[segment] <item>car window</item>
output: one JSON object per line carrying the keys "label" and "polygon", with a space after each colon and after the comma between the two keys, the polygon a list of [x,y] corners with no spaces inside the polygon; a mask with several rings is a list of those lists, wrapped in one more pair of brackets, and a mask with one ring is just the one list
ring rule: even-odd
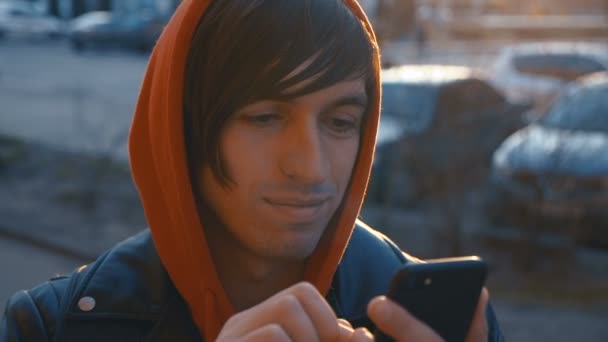
{"label": "car window", "polygon": [[608,69],[603,64],[592,57],[575,54],[564,53],[562,54],[542,54],[520,55],[514,57],[513,64],[516,70],[522,73],[552,77],[567,81],[573,80],[583,75]]}
{"label": "car window", "polygon": [[32,3],[26,2],[3,2],[0,0],[0,12],[6,15],[15,17],[32,16],[38,14],[34,7]]}
{"label": "car window", "polygon": [[406,132],[421,132],[427,128],[432,120],[432,113],[434,109],[434,99],[436,95],[435,87],[425,84],[411,84],[395,82],[395,83],[383,83],[382,108],[382,118],[390,118],[390,122],[397,123],[402,126]]}
{"label": "car window", "polygon": [[556,128],[594,132],[603,132],[608,133],[608,82],[594,87],[578,87],[574,86],[565,90],[555,102],[541,121],[543,126]]}

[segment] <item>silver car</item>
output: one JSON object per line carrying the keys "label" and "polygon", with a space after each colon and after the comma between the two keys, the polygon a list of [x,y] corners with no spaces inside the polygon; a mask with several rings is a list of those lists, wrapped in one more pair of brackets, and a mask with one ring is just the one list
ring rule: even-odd
{"label": "silver car", "polygon": [[560,95],[545,115],[539,120],[513,134],[502,143],[493,156],[493,181],[496,191],[487,208],[491,218],[497,225],[518,227],[539,233],[543,231],[551,235],[561,235],[582,244],[594,247],[608,248],[608,163],[608,72],[601,72],[584,77],[568,86]]}
{"label": "silver car", "polygon": [[492,66],[491,82],[498,88],[512,101],[530,101],[540,112],[545,111],[547,107],[559,92],[570,82],[582,76],[596,72],[608,70],[608,47],[604,44],[589,42],[533,42],[516,44],[504,47],[499,53]]}
{"label": "silver car", "polygon": [[21,1],[8,1],[6,2],[0,2],[0,38],[14,38],[31,39],[60,38],[64,33],[64,26],[61,20],[52,16],[46,15],[31,2]]}

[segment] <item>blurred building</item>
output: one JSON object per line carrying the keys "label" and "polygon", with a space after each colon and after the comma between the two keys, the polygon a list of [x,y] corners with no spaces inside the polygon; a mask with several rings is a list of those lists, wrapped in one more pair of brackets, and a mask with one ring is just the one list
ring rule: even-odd
{"label": "blurred building", "polygon": [[361,6],[368,16],[375,30],[381,44],[386,41],[403,38],[410,34],[414,31],[416,23],[415,19],[416,13],[416,0],[358,0]]}
{"label": "blurred building", "polygon": [[608,0],[579,0],[575,1],[567,0],[417,0],[418,15],[420,19],[424,18],[432,29],[432,36],[446,38],[450,37],[467,38],[492,38],[524,39],[551,38],[602,37],[608,36]]}
{"label": "blurred building", "polygon": [[52,15],[62,18],[67,19],[75,17],[87,12],[95,11],[132,12],[142,10],[150,10],[162,15],[171,15],[181,0],[27,0],[39,5],[46,12]]}
{"label": "blurred building", "polygon": [[569,0],[485,0],[488,12],[496,12],[496,14],[516,14],[539,15],[577,15],[608,14],[608,1],[604,0],[579,0],[575,1]]}
{"label": "blurred building", "polygon": [[518,15],[595,15],[604,13],[608,15],[608,1],[604,0],[579,0],[575,1],[569,0],[416,0],[417,6],[421,6],[430,8],[436,12],[447,12],[453,15],[488,14]]}
{"label": "blurred building", "polygon": [[114,12],[127,13],[131,13],[143,10],[152,11],[162,16],[170,16],[177,7],[182,0],[110,0],[111,4],[111,10]]}

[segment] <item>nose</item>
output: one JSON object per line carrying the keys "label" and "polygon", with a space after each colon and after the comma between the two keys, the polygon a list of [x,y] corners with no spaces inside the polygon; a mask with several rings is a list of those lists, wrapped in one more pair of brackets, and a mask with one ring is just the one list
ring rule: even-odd
{"label": "nose", "polygon": [[284,132],[284,138],[281,144],[281,154],[280,167],[283,174],[293,180],[307,184],[320,184],[325,181],[328,164],[323,146],[322,134],[315,120],[300,120],[300,122],[291,124],[291,127]]}

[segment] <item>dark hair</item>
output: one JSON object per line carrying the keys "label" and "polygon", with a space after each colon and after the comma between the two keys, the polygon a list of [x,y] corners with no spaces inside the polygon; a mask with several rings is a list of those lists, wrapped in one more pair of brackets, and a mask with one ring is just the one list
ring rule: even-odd
{"label": "dark hair", "polygon": [[[199,170],[204,165],[208,165],[216,177],[225,185],[231,181],[220,154],[219,143],[220,135],[230,115],[244,106],[256,101],[266,99],[289,99],[322,89],[344,80],[364,77],[369,103],[373,103],[374,91],[376,85],[374,56],[375,46],[360,21],[341,0],[216,0],[211,3],[194,33],[185,68],[184,115],[185,142],[191,181],[195,184]],[[294,69],[310,59],[314,60],[298,73],[286,78]],[[285,91],[303,80],[314,80],[288,93]]]}

